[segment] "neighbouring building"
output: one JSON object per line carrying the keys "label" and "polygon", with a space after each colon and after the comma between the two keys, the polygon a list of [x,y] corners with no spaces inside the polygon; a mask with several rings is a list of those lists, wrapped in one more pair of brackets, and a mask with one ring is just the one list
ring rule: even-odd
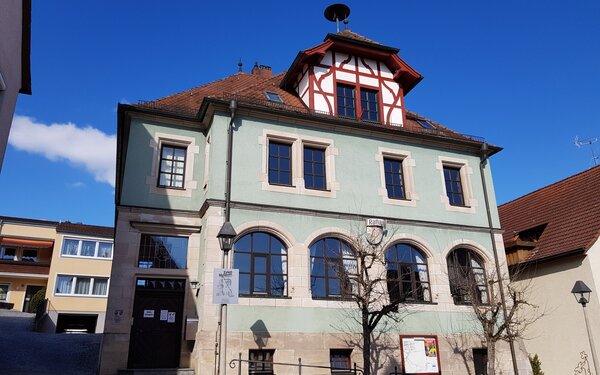
{"label": "neighbouring building", "polygon": [[39,316],[38,329],[47,332],[83,331],[93,333],[102,333],[104,325],[110,275],[113,253],[113,228],[76,223],[5,217],[0,217],[0,301],[4,307],[19,311],[32,312],[29,305],[34,295],[41,289],[46,289],[43,313]]}
{"label": "neighbouring building", "polygon": [[[489,166],[481,161],[487,145],[488,156],[501,150],[475,137],[463,135],[405,109],[404,98],[423,77],[398,56],[398,49],[375,42],[346,29],[326,36],[324,42],[297,54],[288,71],[273,75],[270,67],[256,64],[250,73],[242,72],[157,100],[118,107],[115,250],[100,367],[102,375],[139,369],[177,368],[198,374],[216,373],[219,306],[213,303],[213,271],[223,263],[218,234],[228,215],[237,235],[228,266],[239,271],[239,302],[228,306],[226,358],[298,364],[343,367],[355,362],[362,368],[361,348],[351,344],[361,328],[344,324],[345,314],[356,305],[345,297],[354,285],[341,274],[357,266],[348,249],[358,229],[369,217],[386,220],[388,287],[400,294],[410,312],[401,323],[387,322],[387,352],[381,355],[380,373],[394,372],[394,367],[454,375],[486,371],[486,346],[472,324],[472,301],[489,302],[485,273],[495,268],[492,241],[497,245],[502,269],[507,270]],[[243,373],[297,373],[297,367],[252,365],[242,364]],[[503,374],[513,373],[508,344],[498,345],[499,367]],[[520,374],[528,374],[527,356],[516,346]],[[456,283],[459,274],[475,283],[466,291]],[[487,219],[484,179],[488,188],[491,222]],[[228,159],[228,127],[232,128],[231,163]],[[302,373],[321,373],[329,371],[303,368]],[[226,365],[219,373],[234,372]]]}
{"label": "neighbouring building", "polygon": [[550,375],[571,374],[581,361],[581,352],[587,353],[589,365],[593,364],[582,307],[570,292],[577,280],[581,280],[592,290],[591,298],[586,307],[593,336],[600,337],[600,308],[598,296],[600,290],[600,165],[592,168],[530,193],[500,206],[499,212],[504,234],[505,248],[513,279],[527,287],[527,295],[532,304],[541,308],[546,314],[528,329],[525,344],[528,352],[539,355],[544,373]]}
{"label": "neighbouring building", "polygon": [[30,54],[31,10],[31,0],[2,0],[0,4],[0,171],[7,146],[9,133],[19,93],[31,95]]}

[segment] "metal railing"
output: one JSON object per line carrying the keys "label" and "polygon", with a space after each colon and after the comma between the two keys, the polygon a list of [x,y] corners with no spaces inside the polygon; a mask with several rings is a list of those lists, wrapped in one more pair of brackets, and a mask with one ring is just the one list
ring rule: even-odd
{"label": "metal railing", "polygon": [[[266,361],[248,360],[242,359],[242,353],[239,353],[238,359],[234,359],[229,362],[229,367],[233,369],[237,367],[238,369],[238,375],[242,375],[242,363],[248,363],[250,367],[252,364],[257,365],[267,365],[271,367],[275,365],[280,366],[298,367],[298,375],[302,375],[302,368],[310,368],[327,369],[332,373],[341,375],[346,374],[351,375],[364,374],[363,370],[358,368],[355,362],[353,368],[343,369],[326,366],[312,365],[303,364],[301,358],[298,358],[298,363],[287,363]],[[266,374],[265,370],[258,370],[256,374]],[[252,370],[248,373],[253,374]]]}

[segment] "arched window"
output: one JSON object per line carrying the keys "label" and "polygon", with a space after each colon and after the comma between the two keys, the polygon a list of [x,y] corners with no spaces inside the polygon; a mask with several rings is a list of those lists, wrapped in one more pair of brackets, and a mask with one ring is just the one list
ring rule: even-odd
{"label": "arched window", "polygon": [[317,241],[310,246],[311,289],[313,298],[348,298],[352,296],[353,286],[352,277],[356,275],[357,267],[357,262],[349,245],[340,239],[329,237]]}
{"label": "arched window", "polygon": [[399,243],[387,249],[385,255],[387,274],[387,286],[391,302],[418,301],[431,302],[430,286],[426,258],[419,250],[409,244]]}
{"label": "arched window", "polygon": [[482,259],[474,252],[468,249],[460,248],[452,251],[447,257],[448,271],[451,292],[455,304],[489,304],[485,271]]}
{"label": "arched window", "polygon": [[286,295],[287,273],[287,250],[283,243],[276,237],[266,232],[253,232],[244,236],[237,240],[234,246],[234,268],[239,269],[239,295],[246,295],[271,296],[277,297]]}

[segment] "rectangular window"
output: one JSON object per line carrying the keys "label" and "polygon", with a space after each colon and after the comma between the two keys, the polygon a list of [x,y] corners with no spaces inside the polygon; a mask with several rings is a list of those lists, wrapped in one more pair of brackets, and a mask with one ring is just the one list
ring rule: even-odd
{"label": "rectangular window", "polygon": [[465,206],[461,179],[460,172],[460,167],[456,167],[444,166],[443,169],[446,191],[449,201],[450,205],[455,206]]}
{"label": "rectangular window", "polygon": [[21,258],[22,261],[25,262],[37,262],[38,256],[38,251],[36,250],[26,249],[28,250],[23,250],[23,254]]}
{"label": "rectangular window", "polygon": [[158,187],[174,188],[183,189],[184,185],[185,167],[186,149],[187,148],[163,145],[161,151],[159,177]]}
{"label": "rectangular window", "polygon": [[292,186],[292,171],[291,148],[290,144],[276,142],[270,141],[269,144],[268,167],[268,179],[270,184],[283,185]]}
{"label": "rectangular window", "polygon": [[2,247],[1,249],[0,247],[0,260],[7,260],[14,261],[15,259],[16,253],[16,249],[14,248],[6,248]]}
{"label": "rectangular window", "polygon": [[356,118],[356,107],[355,88],[351,86],[337,83],[337,112],[338,116],[345,117]]}
{"label": "rectangular window", "polygon": [[178,237],[142,234],[140,244],[138,266],[140,268],[156,268],[179,269],[186,269],[187,265],[187,256],[188,238],[184,237]]}
{"label": "rectangular window", "polygon": [[326,190],[325,160],[325,151],[326,150],[312,147],[304,147],[304,174],[305,188],[309,189]]}
{"label": "rectangular window", "polygon": [[55,291],[56,295],[94,296],[108,296],[108,278],[98,277],[77,276],[63,275],[58,275],[56,280]]}
{"label": "rectangular window", "polygon": [[384,158],[384,164],[385,182],[387,193],[388,198],[395,199],[406,199],[406,196],[404,182],[402,166],[402,161],[392,159]]}
{"label": "rectangular window", "polygon": [[273,362],[274,350],[249,350],[249,374],[273,374]]}
{"label": "rectangular window", "polygon": [[9,285],[7,284],[0,284],[0,301],[7,301],[8,292],[9,290]]}
{"label": "rectangular window", "polygon": [[366,121],[379,122],[379,118],[378,114],[379,110],[378,97],[378,92],[374,90],[366,89],[360,89],[361,101],[361,111],[362,109],[361,119]]}
{"label": "rectangular window", "polygon": [[61,255],[66,256],[109,259],[112,258],[113,243],[107,242],[88,240],[70,239],[65,237],[61,250]]}
{"label": "rectangular window", "polygon": [[350,349],[330,349],[330,366],[332,369],[332,373],[339,372],[335,370],[347,370],[351,368],[351,361],[350,357],[352,350]]}

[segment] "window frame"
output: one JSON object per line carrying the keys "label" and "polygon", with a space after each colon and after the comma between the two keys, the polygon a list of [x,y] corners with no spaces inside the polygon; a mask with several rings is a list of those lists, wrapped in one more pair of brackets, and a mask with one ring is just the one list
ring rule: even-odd
{"label": "window frame", "polygon": [[[490,305],[490,297],[488,285],[487,276],[484,259],[474,250],[464,247],[458,247],[449,252],[446,258],[450,292],[455,305]],[[457,293],[457,289],[465,289],[465,287],[460,285],[455,285],[457,278],[468,279],[466,288],[471,289],[465,293]],[[466,255],[466,261],[467,265],[460,265],[458,259],[458,253],[463,250]],[[478,282],[473,269],[481,270],[476,274],[482,276],[482,281]],[[473,259],[478,263],[479,267],[473,267],[472,263]],[[485,296],[485,302],[482,298],[482,295]],[[469,296],[472,296],[468,299],[465,299]]]}
{"label": "window frame", "polygon": [[[0,261],[16,261],[17,259],[17,248],[13,247],[0,247]],[[6,258],[6,250],[11,250],[15,253],[14,254],[11,259]]]}
{"label": "window frame", "polygon": [[[358,119],[357,113],[358,105],[359,100],[356,95],[356,85],[351,84],[337,81],[336,84],[336,113],[340,118]],[[351,96],[341,95],[341,92],[345,94],[348,89],[352,94]],[[353,110],[353,115],[347,115],[349,110]],[[343,106],[340,106],[340,99],[344,100],[343,101]],[[344,108],[343,113],[341,108]],[[348,104],[352,104],[351,106]]]}
{"label": "window frame", "polygon": [[[159,158],[158,162],[157,181],[157,187],[160,188],[182,190],[186,190],[186,178],[187,156],[188,152],[186,146],[178,144],[172,144],[167,142],[163,142],[160,146]],[[174,173],[173,171],[175,167],[175,150],[182,150],[184,155],[183,164],[183,169],[182,173]],[[170,161],[163,157],[163,152],[165,148],[172,148],[172,157],[173,158],[169,160],[173,163],[171,166],[171,172],[165,172],[162,167],[163,161]],[[161,184],[161,177],[164,173],[166,175],[171,175],[171,184]],[[173,185],[173,176],[181,176],[181,187]]]}
{"label": "window frame", "polygon": [[[112,260],[114,255],[114,242],[106,239],[78,238],[76,237],[64,236],[62,242],[60,252],[60,257],[71,258],[81,258],[85,259],[106,260]],[[65,244],[66,241],[78,241],[77,252],[76,254],[64,254]],[[83,247],[83,242],[95,242],[94,251],[94,256],[81,255]],[[105,243],[111,245],[110,257],[99,257],[98,255],[100,248],[100,243]]]}
{"label": "window frame", "polygon": [[[21,257],[21,261],[24,262],[37,263],[39,259],[38,257],[39,255],[39,251],[36,249],[27,248],[23,248],[22,250]],[[27,252],[33,252],[36,254],[33,256],[29,255],[27,256],[24,254]],[[32,259],[25,259],[27,258],[34,258]]]}
{"label": "window frame", "polygon": [[[64,297],[106,298],[107,298],[109,293],[110,283],[110,277],[106,276],[73,275],[67,274],[57,274],[55,280],[53,292],[53,296]],[[60,277],[68,277],[72,278],[71,281],[70,291],[67,293],[62,293],[57,291]],[[76,293],[77,283],[78,279],[90,279],[88,290],[88,293],[82,294]],[[95,286],[97,280],[106,280],[106,294],[93,294]]]}
{"label": "window frame", "polygon": [[[246,233],[237,240],[234,245],[233,254],[234,268],[239,269],[240,277],[239,297],[245,297],[274,298],[286,298],[288,294],[288,276],[289,262],[288,249],[284,241],[274,234],[264,231],[252,231]],[[254,236],[258,234],[264,234],[268,236],[268,252],[264,253],[255,251],[254,242]],[[283,289],[281,295],[273,293],[272,282],[272,276],[281,276],[284,282]],[[250,261],[250,268],[248,273],[236,264],[236,259],[241,254],[249,255]],[[265,275],[266,292],[258,292],[254,290],[254,283],[256,275],[260,276]],[[272,262],[274,257],[281,257],[282,263],[281,269],[283,273],[272,273]],[[265,263],[265,272],[256,273],[255,268],[255,258],[266,258]],[[248,293],[242,293],[241,282],[241,276],[249,275]],[[249,235],[250,249],[240,249],[235,246]],[[284,253],[275,253],[276,247],[272,242],[273,239],[277,240],[282,245]]]}
{"label": "window frame", "polygon": [[[397,206],[416,207],[419,199],[419,195],[416,191],[414,181],[413,170],[416,164],[410,151],[404,150],[379,147],[377,154],[375,156],[375,160],[379,162],[380,170],[380,186],[378,190],[378,193],[382,198],[383,203]],[[386,182],[386,178],[385,161],[387,160],[401,162],[402,173],[402,178],[404,189],[405,199],[389,198]]]}
{"label": "window frame", "polygon": [[[368,122],[380,123],[380,103],[379,90],[373,89],[366,87],[360,87],[360,99],[359,97],[361,112],[360,120]],[[377,119],[373,119],[368,116],[365,119],[365,113],[371,114],[374,113],[376,118]],[[374,101],[369,100],[368,94],[374,94]],[[363,100],[363,92],[365,95],[365,100]]]}
{"label": "window frame", "polygon": [[[395,158],[383,155],[384,175],[385,185],[387,193],[387,198],[397,200],[407,200],[406,187],[404,175],[403,170],[403,160],[399,158]],[[386,167],[386,163],[398,163],[399,167],[397,172],[395,172],[391,164],[392,170],[388,171],[388,168]],[[400,196],[391,196],[390,191],[390,186],[394,192],[397,185],[403,194]],[[399,176],[400,184],[393,184],[393,177],[397,175]],[[388,175],[390,175],[390,179],[392,180],[392,183],[388,183]]]}
{"label": "window frame", "polygon": [[[352,349],[345,348],[347,349],[330,349],[330,353],[329,357],[330,359],[330,363],[331,373],[346,373],[352,369],[352,363],[351,359]],[[345,360],[346,367],[337,367],[335,362],[341,363],[340,359]],[[333,358],[337,356],[338,358]]]}
{"label": "window frame", "polygon": [[[326,149],[321,147],[310,144],[305,143],[302,150],[303,154],[302,162],[303,168],[304,188],[314,190],[319,190],[323,191],[328,189],[327,182],[327,162]],[[314,158],[314,152],[320,152],[322,156],[322,162],[316,161]],[[323,187],[317,187],[315,182],[318,177],[322,178],[323,182]],[[312,186],[307,186],[307,174],[312,176],[313,182]],[[306,154],[306,150],[310,150],[313,156],[312,160],[307,161]],[[321,165],[323,173],[320,175],[315,172],[315,168],[317,165]],[[312,173],[308,173],[306,167],[309,162],[312,166]]]}
{"label": "window frame", "polygon": [[[440,201],[444,204],[447,211],[451,211],[474,214],[478,205],[478,201],[474,198],[473,187],[471,180],[471,175],[473,174],[473,170],[469,165],[468,160],[445,156],[439,156],[435,168],[439,170],[442,188],[442,194],[440,194]],[[464,206],[461,206],[451,204],[446,187],[445,169],[447,168],[459,169],[460,175],[460,185],[462,190]]]}
{"label": "window frame", "polygon": [[[270,375],[274,374],[273,364],[273,360],[275,352],[275,349],[249,349],[248,354],[249,361],[248,366],[248,374]],[[264,363],[255,363],[252,361],[259,361]],[[260,369],[254,368],[258,366],[262,367]],[[255,359],[257,356],[262,359]]]}
{"label": "window frame", "polygon": [[[189,243],[189,237],[185,236],[168,235],[164,234],[152,233],[144,233],[140,233],[139,245],[138,248],[136,268],[139,269],[155,269],[184,270],[188,269]],[[183,267],[178,267],[176,262],[172,256],[170,262],[177,267],[161,267],[155,266],[156,257],[156,252],[152,261],[152,265],[145,267],[140,267],[141,261],[150,262],[150,257],[142,259],[142,248],[145,244],[144,239],[147,237],[165,237],[170,238],[185,239],[185,256],[181,257],[186,261]],[[158,259],[159,262],[163,262],[163,260]],[[167,256],[171,253],[168,250]]]}
{"label": "window frame", "polygon": [[[457,166],[448,165],[444,165],[443,170],[445,186],[446,194],[448,196],[449,204],[456,207],[467,207],[465,199],[463,183],[461,177],[461,167]],[[456,191],[453,187],[456,183],[460,191]],[[457,198],[459,198],[459,203],[456,202]]]}
{"label": "window frame", "polygon": [[[0,284],[0,288],[1,290],[2,286],[6,286],[5,298],[4,299],[0,298],[0,302],[7,302],[9,301],[10,285],[12,284],[8,283],[3,283],[5,282],[1,283]],[[0,295],[1,297],[1,293]]]}
{"label": "window frame", "polygon": [[[292,149],[294,144],[288,142],[276,139],[269,139],[267,150],[267,177],[269,185],[294,187],[294,176],[293,172],[294,168],[293,166],[294,160]],[[289,170],[287,174],[289,178],[289,183],[275,182],[271,180],[271,171],[275,171],[279,180],[281,179],[281,175],[284,174],[285,170],[281,170],[280,167],[281,160],[285,160],[286,158],[281,156],[280,148],[284,146],[288,148],[289,156],[287,159],[289,162]],[[271,145],[277,145],[278,152],[277,156],[272,156],[271,151]],[[278,160],[278,169],[272,168],[271,159],[274,158]]]}
{"label": "window frame", "polygon": [[[398,242],[388,247],[385,251],[386,275],[386,280],[390,301],[392,301],[390,289],[390,285],[398,284],[398,293],[399,303],[433,303],[431,289],[431,281],[428,263],[428,257],[426,253],[413,244],[405,242]],[[406,294],[404,291],[404,284],[406,283],[399,272],[395,279],[388,278],[390,270],[388,266],[393,263],[398,271],[403,266],[409,268],[410,285],[411,283],[410,293],[413,294],[413,298],[406,298]],[[406,246],[410,251],[408,262],[398,260],[399,250],[399,246]],[[427,281],[417,280],[417,275],[420,271],[418,266],[424,266],[427,277]],[[396,249],[395,260],[390,260],[387,253]],[[424,264],[416,261],[417,257],[412,254],[415,252],[424,260]],[[418,298],[418,290],[422,290],[423,298]],[[421,287],[426,283],[426,288]]]}
{"label": "window frame", "polygon": [[[352,296],[357,287],[354,279],[358,270],[358,261],[354,255],[354,251],[348,242],[340,238],[333,236],[328,236],[317,239],[309,246],[310,262],[310,268],[309,266],[311,297],[314,300],[352,300]],[[339,257],[331,257],[327,256],[327,240],[331,240],[338,241],[338,251]],[[323,297],[315,295],[315,279],[324,279],[325,292]],[[323,271],[323,275],[312,274],[319,259],[322,259]],[[339,294],[330,293],[330,280],[337,280],[339,290]],[[322,242],[321,256],[314,255],[313,247],[316,246]],[[334,276],[329,275],[330,270],[330,264],[332,268],[342,269],[347,280],[342,280],[341,275],[342,271],[333,270]],[[348,272],[345,266],[345,261],[353,263],[354,273]],[[349,254],[344,254],[344,244],[349,250]]]}

